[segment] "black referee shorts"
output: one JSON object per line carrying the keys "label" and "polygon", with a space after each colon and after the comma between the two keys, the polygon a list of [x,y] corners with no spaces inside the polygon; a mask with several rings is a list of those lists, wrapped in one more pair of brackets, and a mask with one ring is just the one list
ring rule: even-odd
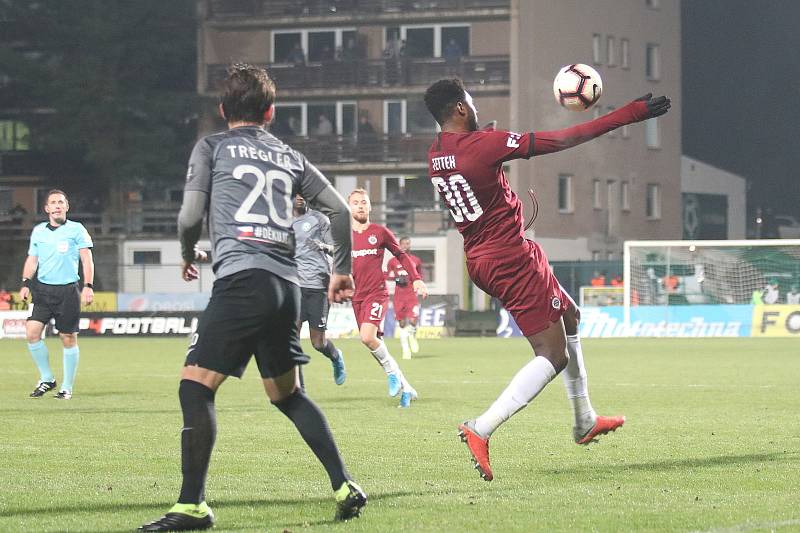
{"label": "black referee shorts", "polygon": [[326,327],[329,309],[329,304],[327,294],[327,290],[323,289],[305,288],[301,288],[302,301],[301,306],[301,314],[300,323],[308,322],[310,328],[324,331]]}
{"label": "black referee shorts", "polygon": [[55,327],[61,333],[75,333],[79,331],[80,308],[80,296],[77,283],[72,283],[64,285],[50,285],[38,282],[31,286],[33,309],[31,316],[26,320],[35,320],[46,325],[53,317],[55,321]]}
{"label": "black referee shorts", "polygon": [[262,378],[278,377],[298,365],[307,364],[309,357],[303,353],[299,340],[298,322],[300,307],[300,290],[298,286],[263,269],[248,269],[216,280],[208,306],[201,317],[187,354],[185,366],[195,365],[230,376],[241,377],[250,359],[254,355]]}

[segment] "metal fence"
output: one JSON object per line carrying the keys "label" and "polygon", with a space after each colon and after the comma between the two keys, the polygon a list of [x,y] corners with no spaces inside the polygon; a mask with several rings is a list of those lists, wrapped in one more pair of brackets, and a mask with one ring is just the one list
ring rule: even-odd
{"label": "metal fence", "polygon": [[211,0],[207,16],[219,18],[250,17],[282,17],[346,15],[373,15],[405,13],[417,10],[436,11],[457,11],[481,9],[509,9],[511,0]]}
{"label": "metal fence", "polygon": [[[280,89],[329,89],[340,87],[356,87],[360,90],[396,86],[427,86],[440,78],[458,76],[468,85],[505,84],[510,83],[510,58],[506,56],[465,56],[454,62],[449,62],[442,58],[415,58],[359,59],[340,61],[327,61],[304,64],[280,63],[263,63],[258,65],[266,68]],[[217,92],[226,75],[227,64],[209,64],[206,68],[206,91]]]}

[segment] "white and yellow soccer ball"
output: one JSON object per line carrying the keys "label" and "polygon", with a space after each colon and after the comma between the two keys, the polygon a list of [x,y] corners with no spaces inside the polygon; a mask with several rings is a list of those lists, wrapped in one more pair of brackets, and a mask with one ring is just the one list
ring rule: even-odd
{"label": "white and yellow soccer ball", "polygon": [[574,64],[563,67],[556,76],[553,85],[553,90],[556,101],[565,108],[572,111],[583,111],[591,107],[600,99],[603,88],[602,79],[596,70],[586,64]]}

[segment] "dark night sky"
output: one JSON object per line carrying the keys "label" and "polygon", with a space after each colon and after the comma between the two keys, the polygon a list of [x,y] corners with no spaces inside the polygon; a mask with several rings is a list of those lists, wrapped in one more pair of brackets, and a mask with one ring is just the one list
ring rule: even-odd
{"label": "dark night sky", "polygon": [[800,215],[800,30],[800,0],[682,0],[683,76],[683,153],[743,176],[749,180],[748,209],[752,211],[757,205],[770,206],[778,213]]}

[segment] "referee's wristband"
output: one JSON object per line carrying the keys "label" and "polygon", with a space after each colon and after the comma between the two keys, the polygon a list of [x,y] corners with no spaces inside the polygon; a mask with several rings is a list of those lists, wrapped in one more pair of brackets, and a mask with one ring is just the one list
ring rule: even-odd
{"label": "referee's wristband", "polygon": [[93,288],[94,288],[92,283],[85,283],[84,286],[84,288],[89,288],[93,290]]}

